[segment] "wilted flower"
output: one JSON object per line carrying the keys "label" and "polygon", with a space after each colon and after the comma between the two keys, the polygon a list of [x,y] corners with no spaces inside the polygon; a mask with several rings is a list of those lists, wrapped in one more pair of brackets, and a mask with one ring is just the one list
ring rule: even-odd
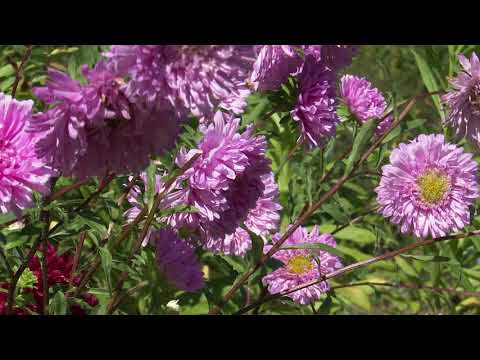
{"label": "wilted flower", "polygon": [[20,217],[23,209],[33,207],[32,192],[37,191],[46,195],[50,190],[48,185],[49,179],[54,173],[43,161],[36,156],[34,147],[38,139],[36,135],[26,132],[27,123],[30,117],[33,104],[32,100],[24,101],[17,101],[10,96],[0,93],[0,209],[1,213],[12,212]]}
{"label": "wilted flower", "polygon": [[252,46],[226,45],[135,45],[131,46],[115,45],[105,54],[109,59],[112,68],[119,72],[130,76],[131,80],[128,85],[129,93],[140,98],[146,98],[150,101],[157,99],[166,99],[183,115],[190,113],[202,119],[206,117],[210,119],[218,106],[238,114],[242,112],[246,104],[245,98],[251,93],[245,85],[254,59]]}
{"label": "wilted flower", "polygon": [[201,270],[201,266],[196,257],[193,247],[189,244],[179,238],[176,232],[169,228],[165,228],[152,233],[151,238],[156,246],[156,259],[160,272],[165,276],[166,280],[177,288],[185,291],[194,292],[200,289],[204,286],[203,274]]}
{"label": "wilted flower", "polygon": [[473,52],[469,61],[463,54],[459,54],[459,60],[463,70],[454,78],[450,79],[451,90],[447,94],[443,96],[443,100],[450,110],[448,115],[445,120],[446,124],[454,129],[458,135],[465,136],[479,144],[480,142],[480,61],[476,54]]}
{"label": "wilted flower", "polygon": [[393,223],[399,225],[402,233],[413,233],[418,237],[425,238],[430,235],[434,238],[447,235],[451,230],[456,231],[462,228],[470,222],[470,213],[469,208],[479,195],[477,179],[477,164],[472,158],[472,154],[464,153],[463,149],[452,144],[445,143],[443,135],[435,135],[421,135],[407,144],[402,143],[391,153],[389,165],[385,165],[382,169],[383,174],[379,186],[375,189],[381,213]]}
{"label": "wilted flower", "polygon": [[[342,265],[338,257],[325,251],[314,249],[284,249],[280,248],[272,257],[282,262],[283,266],[271,273],[267,275],[262,279],[262,283],[266,286],[271,294],[281,293],[294,288],[305,283],[316,280],[342,267]],[[305,243],[314,244],[318,243],[336,247],[336,243],[331,234],[320,234],[317,226],[314,226],[310,233],[305,228],[301,227],[297,228],[289,238],[285,242],[281,247],[289,247]],[[304,305],[318,300],[321,294],[328,292],[329,286],[327,280],[291,293],[287,295],[296,302]],[[281,234],[274,234],[272,239],[274,243],[280,240]],[[266,253],[271,249],[271,245],[264,246],[264,252]]]}
{"label": "wilted flower", "polygon": [[109,170],[118,173],[138,172],[147,166],[151,155],[160,155],[173,146],[179,131],[179,123],[170,106],[160,103],[150,104],[139,101],[133,104],[125,95],[123,82],[115,73],[106,68],[104,63],[100,62],[91,71],[85,65],[82,70],[88,83],[83,85],[59,71],[50,69],[49,74],[50,79],[46,87],[34,88],[33,92],[46,103],[55,105],[44,113],[35,114],[30,121],[30,131],[38,134],[39,138],[36,148],[37,155],[67,176],[73,175],[81,177],[104,176]]}

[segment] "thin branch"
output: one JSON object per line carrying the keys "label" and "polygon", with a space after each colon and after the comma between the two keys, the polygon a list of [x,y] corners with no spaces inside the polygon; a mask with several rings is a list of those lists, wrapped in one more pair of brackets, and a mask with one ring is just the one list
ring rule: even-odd
{"label": "thin branch", "polygon": [[33,47],[33,45],[27,45],[26,50],[22,58],[21,62],[19,66],[16,70],[16,73],[15,80],[12,86],[12,97],[14,98],[16,94],[19,83],[22,76],[22,72],[25,65],[31,55]]}
{"label": "thin branch", "polygon": [[9,286],[8,293],[7,310],[7,314],[11,314],[15,303],[15,292],[18,281],[26,268],[38,249],[38,248],[42,241],[42,236],[40,235],[35,241],[27,256],[18,269],[15,273]]}
{"label": "thin branch", "polygon": [[[140,236],[135,243],[129,256],[128,263],[130,263],[134,256],[140,249],[154,219],[156,211],[159,207],[165,195],[169,193],[171,187],[177,180],[181,176],[185,173],[201,155],[201,153],[199,153],[194,156],[173,176],[167,181],[162,192],[156,195],[154,201],[152,208],[151,208],[144,225]],[[121,275],[116,287],[115,288],[115,292],[107,308],[107,314],[112,314],[119,305],[118,297],[124,283],[128,276],[128,272],[124,271]]]}
{"label": "thin branch", "polygon": [[70,282],[73,282],[75,275],[79,262],[85,239],[87,234],[84,230],[80,235],[78,244],[77,244],[73,262],[72,269],[70,275]]}
{"label": "thin branch", "polygon": [[[115,178],[115,174],[110,174],[105,177],[102,181],[97,190],[93,193],[78,206],[71,211],[70,214],[71,215],[78,213],[81,210],[88,206],[90,202],[97,198],[103,191],[113,180]],[[49,235],[55,232],[59,227],[63,225],[64,221],[62,220],[50,229],[48,235]]]}
{"label": "thin branch", "polygon": [[80,180],[73,184],[66,186],[58,191],[47,198],[46,202],[47,204],[59,198],[65,194],[71,191],[75,190],[79,188],[90,181],[90,179],[83,179],[85,180]]}
{"label": "thin branch", "polygon": [[[19,280],[21,276],[38,249],[42,243],[46,244],[49,235],[50,219],[50,215],[48,211],[44,209],[45,203],[45,197],[42,203],[42,209],[40,215],[40,219],[46,222],[42,231],[42,232],[35,241],[27,256],[23,261],[15,273],[9,286],[7,298],[7,314],[12,314],[13,308],[15,304],[15,299],[16,287]],[[51,179],[50,187],[51,191],[54,187],[59,177],[55,177]],[[47,307],[48,305],[48,288],[47,289]]]}
{"label": "thin branch", "polygon": [[132,295],[139,290],[148,285],[148,281],[144,281],[142,282],[122,293],[118,298],[115,304],[114,303],[115,308],[117,308],[121,302],[122,303],[124,300],[124,299]]}
{"label": "thin branch", "polygon": [[13,271],[9,263],[6,255],[3,250],[4,249],[0,247],[0,255],[2,258],[4,262],[9,275],[10,279],[12,279],[14,275]]}
{"label": "thin branch", "polygon": [[[101,259],[99,254],[97,254],[92,264],[82,278],[77,288],[73,292],[73,297],[78,297],[85,287],[91,278],[101,265]],[[117,247],[128,237],[135,226],[142,221],[148,210],[148,208],[144,207],[134,220],[132,223],[128,224],[122,232],[117,240],[113,245],[113,248]],[[124,193],[117,202],[120,207],[127,197],[137,178],[136,177],[130,181],[130,182],[124,190]],[[109,242],[109,236],[102,242],[102,246],[103,245]],[[69,296],[70,292],[65,295]]]}
{"label": "thin branch", "polygon": [[43,231],[43,238],[41,246],[42,248],[41,269],[43,289],[43,300],[42,315],[48,315],[49,309],[48,310],[49,302],[49,295],[48,272],[48,230],[50,226],[51,221],[50,219],[50,215],[48,211],[42,211],[41,221],[45,222],[45,227]]}
{"label": "thin branch", "polygon": [[[61,189],[54,194],[53,194],[45,199],[45,204],[48,204],[53,201],[59,198],[65,194],[71,191],[79,188],[83,185],[87,183],[90,179],[86,179],[77,182],[71,185],[69,185]],[[25,220],[26,216],[22,216],[20,217],[8,222],[1,225],[0,228],[1,229],[5,228],[13,224],[13,223]]]}
{"label": "thin branch", "polygon": [[289,152],[284,160],[279,166],[277,170],[277,174],[279,174],[283,168],[291,159],[296,151],[304,142],[305,141],[297,141],[296,143]]}
{"label": "thin branch", "polygon": [[379,206],[375,206],[375,207],[356,217],[347,223],[344,224],[336,228],[336,229],[331,232],[331,235],[333,235],[344,229],[349,226],[354,224],[360,220],[364,217],[378,210],[379,208]]}

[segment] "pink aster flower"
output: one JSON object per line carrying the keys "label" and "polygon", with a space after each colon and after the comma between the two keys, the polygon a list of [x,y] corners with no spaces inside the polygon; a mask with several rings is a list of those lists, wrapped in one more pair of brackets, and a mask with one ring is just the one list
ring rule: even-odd
{"label": "pink aster flower", "polygon": [[1,213],[12,212],[19,217],[23,210],[33,206],[32,192],[37,191],[46,195],[49,191],[49,180],[53,173],[43,160],[37,157],[34,147],[38,139],[36,135],[26,132],[27,122],[30,117],[33,104],[32,100],[24,101],[17,101],[10,96],[0,93],[0,209]]}
{"label": "pink aster flower", "polygon": [[474,204],[475,200],[479,195],[477,179],[477,164],[472,158],[472,154],[464,152],[462,148],[452,144],[445,143],[443,135],[435,135],[421,135],[407,144],[402,143],[391,153],[389,165],[385,165],[382,169],[382,176],[379,186],[375,189],[381,213],[393,223],[399,226],[402,233],[412,233],[420,238],[445,236],[452,231],[457,231],[470,223],[470,214],[469,207]]}
{"label": "pink aster flower", "polygon": [[183,115],[190,113],[202,119],[211,118],[218,106],[237,114],[241,113],[246,105],[246,98],[250,92],[247,87],[246,82],[254,59],[252,46],[234,45],[135,45],[131,46],[115,45],[105,55],[115,70],[130,76],[131,80],[128,85],[129,93],[152,101],[156,99],[166,99]]}
{"label": "pink aster flower", "polygon": [[274,181],[273,173],[269,171],[262,174],[255,174],[256,169],[248,171],[233,182],[228,191],[224,192],[228,209],[221,213],[219,220],[203,223],[203,229],[204,247],[210,251],[219,252],[229,255],[243,256],[251,249],[252,243],[249,233],[242,228],[242,224],[251,232],[266,241],[269,234],[277,230],[280,218],[279,212],[282,208],[278,203],[278,187]]}
{"label": "pink aster flower", "polygon": [[[235,119],[218,111],[213,122],[207,127],[203,127],[204,136],[199,144],[199,148],[188,152],[181,152],[177,159],[177,165],[182,166],[197,153],[202,154],[185,173],[178,184],[178,188],[167,197],[170,206],[189,205],[197,211],[188,214],[180,213],[172,215],[168,220],[169,224],[176,228],[187,228],[196,234],[200,241],[207,249],[242,256],[251,246],[251,239],[247,232],[241,230],[241,224],[245,224],[249,230],[262,237],[275,230],[278,225],[280,206],[277,202],[278,189],[271,174],[270,161],[265,157],[266,143],[264,136],[254,137],[252,126],[242,133],[238,133],[239,119]],[[182,180],[186,186],[181,185]]]}
{"label": "pink aster flower", "polygon": [[308,141],[309,146],[323,146],[326,141],[335,136],[336,131],[336,127],[340,121],[336,112],[336,98],[335,73],[326,69],[320,73],[313,76],[302,76],[302,81],[300,81],[300,92],[296,106],[291,112],[292,118],[300,124],[301,134],[300,141]]}
{"label": "pink aster flower", "polygon": [[[387,108],[387,104],[382,94],[378,89],[373,87],[371,83],[366,78],[362,78],[352,75],[344,75],[341,79],[340,92],[342,97],[350,112],[362,123],[364,123],[371,119],[379,119],[383,115]],[[391,125],[393,121],[393,116],[389,116],[379,123],[376,130],[376,134],[379,136],[383,134]]]}
{"label": "pink aster flower", "polygon": [[447,94],[443,96],[443,100],[450,110],[445,122],[456,131],[457,135],[464,136],[480,144],[480,61],[476,54],[473,52],[469,61],[463,54],[459,54],[459,60],[463,70],[454,78],[450,79],[451,90]]}
{"label": "pink aster flower", "polygon": [[[326,275],[342,267],[342,265],[338,257],[328,252],[315,249],[281,249],[272,256],[283,263],[282,267],[267,275],[261,280],[271,294],[275,294],[287,291],[292,289],[307,282],[319,279],[321,276]],[[285,242],[282,247],[294,246],[299,244],[312,243],[310,244],[320,243],[336,247],[336,243],[331,234],[320,234],[317,226],[314,226],[310,233],[305,228],[301,227],[297,228],[294,232]],[[298,303],[303,305],[311,303],[319,299],[322,294],[329,291],[329,285],[327,280],[319,283],[286,295]],[[275,234],[272,238],[274,243],[281,239],[281,234]],[[266,253],[271,249],[271,245],[264,246],[264,252]]]}
{"label": "pink aster flower", "polygon": [[34,93],[45,103],[55,105],[44,113],[35,114],[30,121],[29,131],[37,133],[39,138],[36,150],[38,156],[44,158],[46,162],[66,176],[72,175],[81,177],[102,176],[108,172],[125,173],[140,171],[147,166],[151,155],[160,155],[175,145],[176,136],[179,131],[179,123],[170,106],[159,102],[154,104],[137,101],[133,104],[125,95],[123,81],[101,61],[91,70],[83,66],[83,74],[88,81],[85,86],[59,71],[50,69],[48,86],[33,89]]}
{"label": "pink aster flower", "polygon": [[156,259],[160,271],[165,277],[167,281],[178,289],[190,292],[196,292],[204,286],[203,274],[201,269],[201,265],[196,256],[193,247],[186,242],[180,239],[176,233],[171,229],[167,228],[156,231],[152,234],[152,240],[156,245]]}
{"label": "pink aster flower", "polygon": [[314,63],[319,72],[326,70],[337,72],[351,63],[353,57],[357,50],[357,46],[343,45],[257,45],[256,50],[257,56],[250,79],[255,90],[262,91],[276,90],[283,83],[287,81],[288,77],[302,74],[305,61],[310,61]]}
{"label": "pink aster flower", "polygon": [[341,79],[340,92],[342,97],[351,113],[362,122],[365,122],[373,118],[378,118],[386,109],[387,105],[383,96],[377,88],[372,87],[372,85],[367,79],[358,77],[353,75],[344,75]]}

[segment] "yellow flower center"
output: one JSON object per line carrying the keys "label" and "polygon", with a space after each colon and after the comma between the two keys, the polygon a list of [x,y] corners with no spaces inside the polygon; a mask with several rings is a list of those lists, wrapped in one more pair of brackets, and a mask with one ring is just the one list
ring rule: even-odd
{"label": "yellow flower center", "polygon": [[421,196],[424,201],[430,204],[434,204],[442,200],[449,187],[448,178],[438,172],[429,170],[418,178],[417,182],[420,189]]}
{"label": "yellow flower center", "polygon": [[301,274],[310,271],[313,267],[312,261],[307,256],[301,255],[297,255],[290,259],[288,263],[288,267],[290,271],[296,274]]}

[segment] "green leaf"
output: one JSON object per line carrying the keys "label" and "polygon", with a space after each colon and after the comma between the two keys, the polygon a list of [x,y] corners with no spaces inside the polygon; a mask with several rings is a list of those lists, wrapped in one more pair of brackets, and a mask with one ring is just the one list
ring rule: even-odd
{"label": "green leaf", "polygon": [[374,292],[374,289],[366,286],[359,287],[348,287],[336,289],[335,291],[345,302],[350,303],[359,307],[369,312],[372,310],[370,299],[370,295]]}
{"label": "green leaf", "polygon": [[12,213],[7,213],[5,214],[0,214],[0,225],[7,223],[16,219],[16,216]]}
{"label": "green leaf", "polygon": [[336,255],[341,257],[344,255],[342,251],[338,249],[322,243],[303,243],[301,244],[297,244],[293,245],[283,246],[279,249],[316,249],[328,252]]}
{"label": "green leaf", "polygon": [[12,241],[4,245],[4,249],[7,250],[9,250],[20,246],[28,242],[28,238],[26,237],[21,239]]}
{"label": "green leaf", "polygon": [[[426,87],[429,92],[434,92],[442,89],[441,84],[441,79],[438,78],[438,74],[434,74],[434,64],[430,64],[426,53],[422,52],[412,46],[410,49],[414,56],[423,81]],[[446,117],[442,108],[440,97],[438,95],[434,95],[432,98],[438,113],[443,121]]]}
{"label": "green leaf", "polygon": [[101,260],[102,268],[105,274],[109,288],[110,290],[111,288],[111,277],[112,261],[112,257],[109,251],[106,247],[103,247],[99,249]]}
{"label": "green leaf", "polygon": [[385,138],[382,142],[382,144],[384,144],[389,142],[397,138],[402,132],[401,128],[402,127],[398,126],[390,132]]}
{"label": "green leaf", "polygon": [[234,259],[230,256],[220,255],[216,255],[220,257],[232,267],[238,274],[242,274],[245,270],[245,266]]}
{"label": "green leaf", "polygon": [[330,294],[327,294],[327,296],[320,307],[317,312],[317,314],[321,315],[325,315],[328,314],[333,302]]}
{"label": "green leaf", "polygon": [[349,174],[361,156],[363,152],[367,146],[372,137],[377,126],[377,122],[376,119],[371,119],[361,126],[355,138],[350,155],[347,161],[345,171],[345,175]]}
{"label": "green leaf", "polygon": [[0,68],[0,78],[7,77],[12,75],[15,74],[15,70],[12,65],[8,64]]}
{"label": "green leaf", "polygon": [[49,312],[54,315],[65,315],[67,312],[67,302],[64,295],[62,291],[57,291],[51,300],[49,306]]}
{"label": "green leaf", "polygon": [[340,205],[336,203],[332,202],[324,204],[321,208],[321,210],[325,212],[331,216],[336,222],[340,223],[344,223],[348,221],[349,220],[348,215]]}
{"label": "green leaf", "polygon": [[415,269],[413,268],[411,264],[409,264],[406,260],[401,257],[396,257],[395,260],[396,263],[400,268],[403,272],[412,277],[417,277],[417,273]]}
{"label": "green leaf", "polygon": [[148,209],[152,209],[155,193],[155,187],[156,167],[155,165],[152,161],[147,168],[146,174],[147,172],[147,178],[146,193],[147,199]]}
{"label": "green leaf", "polygon": [[446,262],[450,261],[450,258],[444,256],[430,255],[416,255],[404,254],[399,255],[406,258],[410,258],[421,261],[434,262]]}
{"label": "green leaf", "polygon": [[[361,244],[362,245],[366,245],[374,243],[376,240],[375,234],[365,228],[361,228],[354,225],[350,225],[335,233],[334,237],[342,240],[346,240]],[[330,233],[335,230],[336,226],[332,224],[325,224],[320,226],[320,231],[323,233]]]}
{"label": "green leaf", "polygon": [[49,55],[49,56],[53,56],[59,54],[68,54],[73,53],[79,50],[79,48],[77,47],[71,47],[67,48],[58,48],[53,50]]}
{"label": "green leaf", "polygon": [[4,92],[10,89],[10,88],[13,84],[15,82],[15,78],[14,77],[10,77],[0,83],[0,89],[3,93]]}

